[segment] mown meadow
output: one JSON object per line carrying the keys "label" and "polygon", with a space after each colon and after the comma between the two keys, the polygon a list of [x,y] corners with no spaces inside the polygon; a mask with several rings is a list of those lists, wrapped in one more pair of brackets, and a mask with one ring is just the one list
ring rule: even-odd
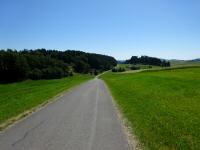
{"label": "mown meadow", "polygon": [[74,75],[75,76],[60,79],[48,80],[26,80],[26,81],[7,84],[0,84],[0,129],[1,129],[6,126],[1,126],[1,124],[6,124],[7,121],[13,117],[14,117],[28,110],[46,102],[50,99],[57,95],[57,94],[66,90],[74,86],[79,84],[92,78],[93,77],[89,75],[78,74]]}
{"label": "mown meadow", "polygon": [[100,77],[107,83],[107,84],[123,115],[129,122],[133,132],[136,136],[144,149],[148,149],[153,150],[157,149],[166,150],[191,150],[196,150],[200,148],[200,68],[196,67],[197,68],[188,68],[143,72],[122,74],[109,72]]}

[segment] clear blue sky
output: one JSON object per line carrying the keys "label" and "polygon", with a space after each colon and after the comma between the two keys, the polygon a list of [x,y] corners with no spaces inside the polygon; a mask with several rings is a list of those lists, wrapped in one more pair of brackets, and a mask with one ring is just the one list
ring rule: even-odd
{"label": "clear blue sky", "polygon": [[13,48],[20,50],[25,48],[30,49],[40,48],[55,49],[74,49],[111,55],[118,59],[124,59],[128,58],[132,55],[146,55],[164,58],[191,59],[200,57],[200,0],[97,0],[12,0],[0,0],[0,49]]}

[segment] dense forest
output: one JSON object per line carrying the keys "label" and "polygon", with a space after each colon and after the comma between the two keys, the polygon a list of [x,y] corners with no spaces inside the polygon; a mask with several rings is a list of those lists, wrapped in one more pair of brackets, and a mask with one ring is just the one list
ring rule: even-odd
{"label": "dense forest", "polygon": [[87,73],[96,74],[103,71],[111,69],[113,66],[117,65],[117,61],[112,57],[104,55],[99,54],[87,53],[80,51],[69,50],[65,51],[49,50],[44,49],[28,50],[18,51],[9,49],[7,50],[0,50],[0,82],[5,83],[19,81],[27,79],[31,79],[35,80],[40,79],[51,79],[60,78],[73,75],[73,72],[82,73]]}
{"label": "dense forest", "polygon": [[170,62],[165,60],[162,60],[158,58],[146,56],[142,56],[140,57],[136,56],[132,56],[131,59],[125,61],[126,64],[139,64],[150,65],[159,66],[166,67],[170,67]]}

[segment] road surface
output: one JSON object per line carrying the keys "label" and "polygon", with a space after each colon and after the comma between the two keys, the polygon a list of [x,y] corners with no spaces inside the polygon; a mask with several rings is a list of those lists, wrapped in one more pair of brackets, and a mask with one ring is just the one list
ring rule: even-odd
{"label": "road surface", "polygon": [[113,105],[111,97],[104,84],[100,79],[94,79],[79,86],[74,89],[61,97],[56,101],[48,105],[42,109],[16,124],[2,133],[0,133],[0,150],[128,150],[129,147],[126,136],[124,132]]}

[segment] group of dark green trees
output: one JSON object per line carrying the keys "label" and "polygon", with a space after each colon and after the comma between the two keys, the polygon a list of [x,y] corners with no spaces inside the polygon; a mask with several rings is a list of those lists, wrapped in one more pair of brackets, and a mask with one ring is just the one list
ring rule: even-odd
{"label": "group of dark green trees", "polygon": [[170,67],[170,62],[165,60],[162,60],[158,58],[146,56],[142,56],[140,57],[136,56],[132,56],[131,59],[125,61],[125,63],[130,64],[136,64],[134,65],[138,64],[151,65],[165,67]]}
{"label": "group of dark green trees", "polygon": [[86,53],[81,51],[68,50],[66,51],[48,50],[44,49],[28,50],[19,51],[8,49],[10,50],[0,50],[0,82],[5,83],[19,81],[27,79],[35,79],[33,80],[42,79],[51,79],[60,78],[73,75],[73,72],[82,73],[92,73],[96,74],[99,72],[111,69],[111,68],[117,64],[117,61],[112,57],[104,55],[90,53]]}

